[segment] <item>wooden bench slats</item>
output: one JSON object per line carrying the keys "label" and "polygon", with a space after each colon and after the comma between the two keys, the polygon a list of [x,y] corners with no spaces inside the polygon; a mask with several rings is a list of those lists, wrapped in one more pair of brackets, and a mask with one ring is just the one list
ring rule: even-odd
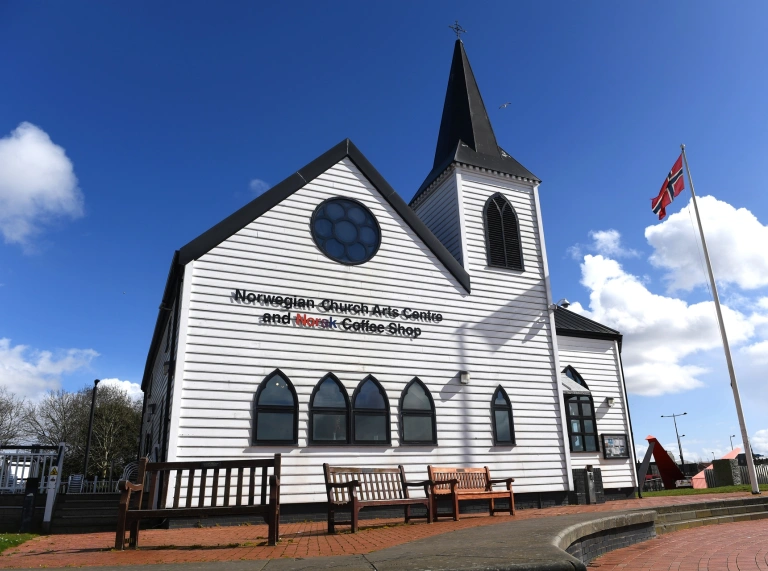
{"label": "wooden bench slats", "polygon": [[[452,515],[455,521],[459,519],[459,501],[463,499],[489,499],[489,510],[491,515],[504,510],[495,508],[494,500],[508,498],[510,503],[509,513],[514,516],[514,496],[512,488],[513,478],[492,481],[488,466],[481,468],[468,468],[433,466],[428,466],[429,479],[432,483],[431,488],[433,518],[436,522],[438,516],[437,512],[438,498],[450,498],[452,505]],[[507,490],[493,490],[493,484],[506,483]]]}
{"label": "wooden bench slats", "polygon": [[[129,523],[130,532],[129,547],[138,547],[139,520],[147,518],[203,517],[217,515],[262,515],[269,525],[268,544],[275,545],[279,535],[279,495],[281,455],[276,453],[272,460],[196,462],[179,462],[150,463],[145,457],[139,461],[139,485],[134,485],[121,480],[119,487],[122,492],[119,507],[117,536],[115,545],[117,549],[124,549],[126,527]],[[236,479],[235,505],[231,505],[233,475]],[[220,498],[221,479],[224,475],[224,498]],[[257,471],[261,468],[260,488],[257,493]],[[174,498],[169,502],[168,495],[172,486]],[[269,475],[269,466],[273,467],[273,475]],[[247,478],[247,491],[243,487]]]}
{"label": "wooden bench slats", "polygon": [[[425,498],[410,498],[403,467],[388,468],[333,467],[323,464],[328,502],[328,533],[335,533],[335,525],[351,525],[353,532],[357,531],[358,511],[364,507],[373,506],[398,505],[405,506],[405,521],[411,521],[410,506],[421,504],[427,507],[426,519],[431,523],[431,501],[429,491],[429,482],[412,483],[424,487]],[[337,507],[351,508],[351,521],[336,521],[335,511]]]}

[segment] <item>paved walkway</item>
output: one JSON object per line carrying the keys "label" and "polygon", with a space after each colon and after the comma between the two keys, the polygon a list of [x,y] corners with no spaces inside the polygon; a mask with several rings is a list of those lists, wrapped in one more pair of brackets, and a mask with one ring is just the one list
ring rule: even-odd
{"label": "paved walkway", "polygon": [[593,561],[589,567],[606,571],[614,570],[629,571],[665,571],[669,570],[682,571],[690,570],[703,571],[768,571],[768,519],[758,521],[731,523],[694,528],[661,536],[655,539],[611,552]]}
{"label": "paved walkway", "polygon": [[[0,554],[0,568],[19,568],[142,565],[148,564],[268,560],[287,558],[293,559],[320,556],[339,556],[370,553],[422,539],[467,529],[522,522],[553,517],[643,509],[721,499],[752,497],[749,493],[662,497],[620,501],[594,506],[568,506],[543,509],[518,510],[516,516],[462,516],[461,521],[443,520],[430,525],[423,523],[402,524],[402,519],[380,520],[361,520],[361,530],[357,534],[343,533],[327,535],[325,522],[285,523],[281,525],[281,543],[272,547],[266,545],[266,525],[141,531],[139,550],[113,551],[114,533],[101,533],[42,536]],[[473,543],[466,543],[464,549],[472,549]]]}

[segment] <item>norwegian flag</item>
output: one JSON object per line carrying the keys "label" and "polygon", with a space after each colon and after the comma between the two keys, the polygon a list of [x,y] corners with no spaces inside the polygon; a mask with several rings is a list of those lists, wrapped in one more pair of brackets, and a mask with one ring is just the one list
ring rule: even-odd
{"label": "norwegian flag", "polygon": [[682,170],[682,153],[678,158],[665,180],[657,197],[652,200],[652,211],[659,216],[660,221],[666,216],[666,207],[671,204],[674,199],[684,188],[684,180]]}

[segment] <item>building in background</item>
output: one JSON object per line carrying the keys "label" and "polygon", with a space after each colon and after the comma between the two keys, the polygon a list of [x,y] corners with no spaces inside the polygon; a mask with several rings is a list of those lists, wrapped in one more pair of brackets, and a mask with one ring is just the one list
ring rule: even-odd
{"label": "building in background", "polygon": [[589,467],[600,468],[606,498],[632,496],[636,485],[631,427],[621,364],[621,334],[552,303],[539,199],[539,179],[498,145],[462,42],[456,40],[434,163],[409,206],[349,139],[343,141],[176,252],[169,273],[143,379],[145,402],[141,439],[143,455],[166,461],[251,458],[283,453],[282,504],[308,504],[326,501],[322,464],[375,467],[403,464],[409,478],[426,479],[428,464],[488,466],[496,477],[515,477],[515,494],[521,503],[548,504],[569,501]]}

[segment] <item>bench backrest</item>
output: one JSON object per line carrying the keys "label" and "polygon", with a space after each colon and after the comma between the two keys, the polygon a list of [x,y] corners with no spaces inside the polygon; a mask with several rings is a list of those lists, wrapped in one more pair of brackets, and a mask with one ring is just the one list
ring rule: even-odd
{"label": "bench backrest", "polygon": [[[409,498],[407,489],[404,485],[405,475],[402,464],[396,468],[370,468],[348,467],[335,467],[323,464],[326,483],[345,483],[357,479],[361,484],[356,490],[357,499],[364,501],[396,499]],[[347,502],[351,500],[347,488],[327,488],[328,502]]]}
{"label": "bench backrest", "polygon": [[[428,466],[429,479],[436,482],[452,480],[454,479],[458,481],[457,489],[461,490],[463,489],[470,490],[483,490],[487,489],[490,478],[490,473],[488,467],[478,468],[469,468],[434,466]],[[450,484],[445,484],[436,486],[436,492],[445,492],[450,491]]]}
{"label": "bench backrest", "polygon": [[275,476],[279,483],[281,464],[281,454],[275,454],[274,458],[224,461],[180,462],[148,462],[148,458],[142,458],[139,462],[137,482],[144,483],[144,492],[139,496],[138,501],[143,509],[222,507],[248,505],[268,505],[271,476]]}

